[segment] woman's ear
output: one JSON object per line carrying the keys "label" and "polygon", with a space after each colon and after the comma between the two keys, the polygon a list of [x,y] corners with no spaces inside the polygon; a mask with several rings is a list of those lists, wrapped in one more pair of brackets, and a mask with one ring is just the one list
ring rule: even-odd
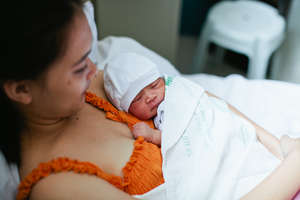
{"label": "woman's ear", "polygon": [[4,90],[7,96],[12,100],[20,103],[27,104],[31,103],[32,99],[32,96],[29,89],[29,85],[28,81],[6,81],[8,82],[4,83]]}

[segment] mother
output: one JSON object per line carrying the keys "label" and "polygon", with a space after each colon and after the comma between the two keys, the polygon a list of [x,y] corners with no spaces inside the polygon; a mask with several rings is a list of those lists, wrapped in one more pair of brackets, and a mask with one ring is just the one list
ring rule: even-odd
{"label": "mother", "polygon": [[[96,109],[85,102],[85,94],[87,90],[91,91],[101,98],[106,99],[103,90],[102,71],[97,72],[95,66],[88,57],[91,50],[92,36],[86,19],[82,11],[82,2],[78,0],[46,0],[42,1],[26,1],[18,12],[22,21],[21,28],[16,38],[13,26],[2,31],[1,43],[5,51],[1,56],[4,65],[0,73],[1,93],[0,93],[2,129],[11,131],[0,136],[1,147],[8,161],[18,163],[21,180],[27,177],[19,197],[25,199],[27,194],[33,199],[134,199],[128,194],[142,194],[158,186],[164,182],[162,174],[162,160],[159,148],[154,145],[144,142],[141,138],[135,141],[126,125],[106,119],[105,113]],[[244,199],[279,199],[289,199],[300,187],[299,159],[300,151],[300,144],[282,163],[278,169],[247,195]],[[28,179],[28,175],[42,162],[48,162],[47,168],[42,164]],[[18,47],[18,59],[15,59],[16,53],[14,49]],[[62,173],[49,174],[54,171]],[[9,8],[11,5],[1,5]],[[47,177],[37,181],[42,177]]]}

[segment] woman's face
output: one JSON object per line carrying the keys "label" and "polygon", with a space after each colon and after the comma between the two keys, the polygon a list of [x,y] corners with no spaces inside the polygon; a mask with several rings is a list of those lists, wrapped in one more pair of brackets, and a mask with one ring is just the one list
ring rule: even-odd
{"label": "woman's face", "polygon": [[67,117],[78,112],[84,103],[85,99],[85,93],[90,84],[91,79],[96,71],[96,67],[88,57],[91,50],[92,36],[87,20],[82,12],[78,12],[70,26],[66,36],[67,40],[63,55],[58,58],[49,68],[49,69],[41,80],[33,81],[32,86],[32,100],[31,107],[35,115],[46,120],[49,119],[54,119]]}

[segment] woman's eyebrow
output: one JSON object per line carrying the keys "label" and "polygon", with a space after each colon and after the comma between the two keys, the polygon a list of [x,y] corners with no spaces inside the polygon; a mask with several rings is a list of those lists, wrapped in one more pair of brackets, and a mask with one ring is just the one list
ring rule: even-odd
{"label": "woman's eyebrow", "polygon": [[83,57],[82,57],[76,62],[75,63],[73,66],[75,66],[82,62],[82,61],[86,59],[91,52],[91,48],[87,53],[85,53]]}

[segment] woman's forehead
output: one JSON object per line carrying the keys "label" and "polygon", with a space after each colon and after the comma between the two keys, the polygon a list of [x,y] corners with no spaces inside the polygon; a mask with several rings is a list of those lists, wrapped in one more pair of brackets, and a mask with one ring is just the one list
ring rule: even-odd
{"label": "woman's forehead", "polygon": [[69,63],[74,65],[75,64],[82,59],[82,57],[86,55],[91,49],[92,43],[92,34],[87,20],[83,12],[78,11],[72,23],[71,23],[67,32],[67,37],[66,45],[63,57],[62,58],[64,59],[68,59]]}

